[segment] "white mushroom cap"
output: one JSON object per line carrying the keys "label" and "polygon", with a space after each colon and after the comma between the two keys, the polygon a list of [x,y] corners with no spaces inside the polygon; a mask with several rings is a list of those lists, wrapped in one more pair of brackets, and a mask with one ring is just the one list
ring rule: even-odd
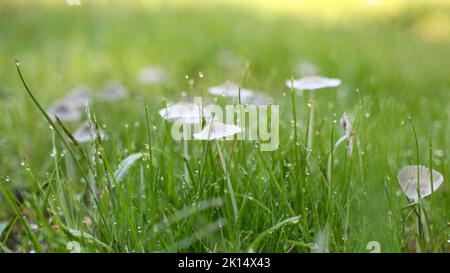
{"label": "white mushroom cap", "polygon": [[[239,97],[239,86],[233,82],[227,81],[227,82],[221,85],[215,86],[208,88],[208,92],[213,95],[218,96],[235,97],[235,98]],[[240,88],[240,93],[241,99],[244,98],[250,97],[253,95],[253,91],[244,88]]]}
{"label": "white mushroom cap", "polygon": [[202,109],[200,105],[197,105],[193,103],[185,102],[181,102],[174,104],[160,110],[159,113],[164,119],[171,120],[181,120],[185,123],[192,124],[196,124],[202,122],[202,116],[206,118],[205,114],[202,113]]}
{"label": "white mushroom cap", "polygon": [[52,120],[56,120],[56,116],[57,117],[62,121],[75,121],[80,119],[81,115],[77,108],[73,106],[73,104],[65,100],[60,100],[56,102],[47,110],[48,114]]}
{"label": "white mushroom cap", "polygon": [[167,75],[165,70],[161,67],[155,66],[148,66],[150,67],[145,67],[141,69],[138,73],[138,79],[141,83],[149,85],[153,84],[157,84],[163,82],[167,79]]}
{"label": "white mushroom cap", "polygon": [[[416,202],[419,198],[418,192],[417,170],[419,170],[420,188],[420,197],[423,198],[432,194],[432,190],[430,178],[430,169],[424,166],[410,165],[404,167],[399,171],[398,176],[398,180],[401,187],[404,192],[408,198]],[[433,190],[436,191],[443,183],[444,179],[442,174],[432,169],[433,185]]]}
{"label": "white mushroom cap", "polygon": [[308,76],[300,79],[294,80],[286,80],[286,85],[290,88],[301,90],[313,90],[325,88],[336,87],[340,85],[341,84],[341,80],[333,78],[329,78],[318,76]]}
{"label": "white mushroom cap", "polygon": [[220,122],[214,121],[210,121],[212,122],[207,123],[203,129],[203,130],[199,132],[194,134],[194,139],[201,140],[210,140],[221,139],[227,137],[229,137],[242,132],[244,130],[240,127],[235,125],[229,124],[225,124]]}
{"label": "white mushroom cap", "polygon": [[[83,122],[80,126],[73,134],[73,136],[78,143],[82,143],[94,141],[97,137],[95,129],[87,122]],[[100,129],[99,134],[101,139],[105,139],[105,135],[104,132]]]}
{"label": "white mushroom cap", "polygon": [[74,107],[79,108],[85,107],[87,103],[88,104],[92,101],[92,97],[89,88],[85,86],[77,86],[69,91],[65,98],[65,100],[69,103],[71,103]]}
{"label": "white mushroom cap", "polygon": [[114,101],[123,99],[127,97],[127,88],[124,86],[118,83],[111,83],[113,82],[106,84],[103,90],[102,98],[106,101]]}

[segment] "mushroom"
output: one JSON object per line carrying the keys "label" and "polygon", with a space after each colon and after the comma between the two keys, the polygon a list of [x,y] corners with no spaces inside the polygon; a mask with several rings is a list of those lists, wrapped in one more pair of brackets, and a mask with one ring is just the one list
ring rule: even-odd
{"label": "mushroom", "polygon": [[[404,167],[399,171],[398,176],[398,180],[401,188],[408,198],[416,203],[420,199],[430,195],[440,187],[443,183],[444,179],[442,174],[437,171],[431,169],[432,173],[430,177],[430,169],[424,166],[418,165],[409,165]],[[420,192],[420,198],[419,195],[419,190]]]}
{"label": "mushroom", "polygon": [[219,139],[228,138],[233,136],[243,131],[243,129],[238,126],[230,124],[226,124],[213,120],[206,124],[203,130],[193,135],[196,140],[205,140],[209,141],[211,140],[215,140],[215,142],[218,154],[224,174],[227,180],[227,185],[229,190],[231,202],[232,204],[235,223],[237,223],[238,217],[238,210],[232,185],[230,177],[228,174],[226,166],[226,162],[218,142]]}
{"label": "mushroom", "polygon": [[[334,143],[333,153],[335,152],[340,144],[346,140],[348,141],[347,148],[347,153],[351,158],[353,151],[353,149],[355,133],[353,128],[350,122],[349,115],[346,113],[344,113],[340,121],[340,124],[343,130],[345,130],[345,134],[337,140],[335,144]],[[328,181],[331,181],[331,177],[332,159],[331,152],[328,159],[327,170],[327,175]]]}
{"label": "mushroom", "polygon": [[81,85],[69,90],[69,91],[67,95],[65,96],[65,100],[72,104],[75,108],[80,108],[84,107],[92,101],[92,97],[90,93],[90,89],[86,86]]}
{"label": "mushroom", "polygon": [[243,132],[243,130],[241,127],[231,124],[226,124],[216,121],[211,121],[206,124],[203,130],[195,134],[194,133],[194,138],[198,140],[215,140],[232,137],[236,134]]}
{"label": "mushroom", "polygon": [[296,89],[299,90],[314,90],[326,88],[336,87],[340,85],[341,84],[341,80],[333,78],[330,78],[318,76],[308,76],[295,80],[286,80],[286,85],[290,88]]}
{"label": "mushroom", "polygon": [[[201,105],[195,103],[183,102],[178,103],[174,104],[160,110],[159,113],[161,117],[169,121],[175,121],[180,122],[183,126],[183,138],[184,142],[183,153],[185,158],[189,160],[188,135],[188,131],[184,129],[184,125],[189,124],[198,124],[202,122],[204,116]],[[184,172],[184,176],[187,183],[189,183],[189,174],[187,164],[185,161]]]}
{"label": "mushroom", "polygon": [[106,84],[103,90],[102,99],[106,101],[114,101],[121,100],[127,97],[127,88],[119,83],[115,83],[111,82],[111,83]]}
{"label": "mushroom", "polygon": [[[286,80],[286,84],[289,88],[299,90],[307,90],[311,91],[326,88],[336,87],[340,85],[341,81],[340,79],[330,78],[319,76],[308,76],[295,80]],[[312,147],[312,139],[314,127],[314,104],[311,102],[310,107],[309,124],[307,138],[307,151],[310,151]],[[313,93],[310,96],[310,101],[313,102]]]}
{"label": "mushroom", "polygon": [[159,113],[163,118],[170,121],[177,120],[181,119],[184,123],[191,124],[196,124],[202,122],[202,118],[203,114],[202,111],[201,106],[193,103],[185,102],[180,102],[175,104],[167,106],[167,107],[160,110]]}
{"label": "mushroom", "polygon": [[[345,134],[343,137],[348,140],[347,151],[349,156],[351,156],[353,152],[354,142],[355,133],[353,128],[350,122],[349,117],[347,113],[344,113],[340,121],[341,126],[344,131],[345,129]],[[334,146],[336,146],[339,144],[337,143],[338,144]]]}
{"label": "mushroom", "polygon": [[[89,122],[83,122],[76,130],[73,134],[74,139],[79,143],[83,143],[90,142],[95,140],[97,136],[96,131]],[[105,135],[104,132],[100,129],[99,134],[101,139],[105,139]]]}
{"label": "mushroom", "polygon": [[221,96],[237,98],[239,97],[239,91],[241,99],[245,99],[250,97],[253,96],[253,91],[249,90],[250,89],[241,88],[236,84],[232,82],[228,81],[227,82],[221,85],[215,86],[208,88],[208,92],[213,95],[217,96]]}
{"label": "mushroom", "polygon": [[56,116],[59,120],[64,121],[75,121],[80,119],[81,115],[77,108],[71,103],[69,101],[65,100],[59,100],[49,107],[48,111],[47,109],[48,114],[52,120],[56,120]]}

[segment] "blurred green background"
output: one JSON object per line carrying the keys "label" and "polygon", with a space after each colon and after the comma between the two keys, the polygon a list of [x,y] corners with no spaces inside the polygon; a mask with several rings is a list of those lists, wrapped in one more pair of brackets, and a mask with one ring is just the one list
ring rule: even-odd
{"label": "blurred green background", "polygon": [[[286,79],[299,76],[296,66],[300,62],[311,62],[317,66],[321,75],[343,79],[343,86],[335,93],[316,96],[321,117],[331,117],[334,112],[355,112],[360,102],[365,105],[364,135],[369,136],[362,140],[366,148],[367,177],[361,178],[368,191],[383,192],[382,183],[397,183],[395,177],[400,166],[415,163],[414,141],[407,117],[412,116],[418,132],[422,164],[428,165],[427,151],[430,138],[436,151],[434,166],[447,178],[441,194],[444,220],[448,206],[448,157],[450,147],[450,1],[427,0],[421,1],[382,0],[302,1],[286,0],[232,1],[109,1],[81,0],[81,6],[72,6],[61,0],[16,1],[2,0],[0,4],[0,120],[0,177],[10,177],[17,183],[28,179],[20,164],[24,160],[30,160],[27,164],[40,175],[45,175],[43,166],[51,146],[47,131],[48,126],[26,96],[17,74],[14,59],[19,59],[29,84],[44,106],[48,106],[75,85],[86,84],[98,91],[108,80],[118,80],[129,88],[133,101],[124,109],[121,105],[97,107],[100,120],[112,130],[133,122],[142,116],[144,102],[160,107],[164,98],[178,99],[182,90],[188,90],[185,75],[195,76],[201,70],[205,76],[199,84],[204,87],[232,80],[262,91],[283,102],[282,94],[288,92],[284,83]],[[142,86],[135,77],[139,69],[148,65],[158,65],[167,69],[171,81],[166,85]],[[387,212],[378,210],[378,194],[368,200],[367,210],[360,212],[369,217]],[[373,216],[371,229],[364,235],[370,238],[372,231],[385,229],[385,222],[380,222]],[[136,130],[125,136],[129,139],[145,138]],[[387,236],[385,244],[390,244],[391,237]]]}

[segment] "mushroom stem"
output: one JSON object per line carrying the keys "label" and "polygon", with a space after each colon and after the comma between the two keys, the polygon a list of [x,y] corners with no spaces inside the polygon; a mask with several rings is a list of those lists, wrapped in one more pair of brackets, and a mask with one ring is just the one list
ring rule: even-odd
{"label": "mushroom stem", "polygon": [[[331,151],[328,159],[327,168],[327,179],[329,183],[331,180],[331,176],[332,160]],[[342,137],[338,139],[338,141],[334,144],[333,153],[335,153],[338,147],[341,143],[347,139],[347,135],[343,135]]]}
{"label": "mushroom stem", "polygon": [[226,165],[226,163],[219,144],[217,140],[215,140],[215,142],[219,157],[224,174],[227,180],[227,185],[230,193],[230,197],[233,209],[234,219],[235,223],[237,223],[238,219],[238,210],[235,197],[234,191],[232,185],[231,180],[227,172]]}

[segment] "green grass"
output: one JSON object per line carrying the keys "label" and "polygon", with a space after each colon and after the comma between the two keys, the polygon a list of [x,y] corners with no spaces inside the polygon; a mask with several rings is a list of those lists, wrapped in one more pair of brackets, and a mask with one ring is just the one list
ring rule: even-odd
{"label": "green grass", "polygon": [[[192,5],[156,5],[152,8],[131,4],[83,4],[78,7],[56,4],[2,1],[0,8],[0,190],[0,252],[19,251],[68,252],[67,242],[78,241],[85,252],[164,252],[168,251],[219,252],[310,252],[314,246],[334,252],[368,252],[367,243],[378,240],[382,252],[416,252],[416,214],[401,191],[396,176],[403,166],[418,163],[431,167],[444,175],[444,186],[421,202],[428,234],[418,239],[424,252],[448,252],[450,200],[448,196],[450,133],[450,61],[448,36],[424,36],[419,27],[437,13],[450,16],[450,7],[437,1],[421,2],[407,6],[393,14],[375,15],[371,13],[354,12],[330,21],[313,13],[284,13],[253,11],[246,6],[199,2]],[[226,182],[214,142],[191,141],[188,164],[192,188],[184,182],[183,144],[170,138],[170,125],[157,114],[167,101],[179,101],[183,89],[191,96],[202,94],[210,99],[205,88],[231,80],[272,95],[274,104],[280,105],[280,148],[272,152],[260,152],[256,142],[221,142],[220,146],[235,193],[239,214],[236,224]],[[91,117],[105,130],[108,140],[74,146],[58,124],[53,130],[26,92],[16,71],[15,58],[20,59],[23,76],[37,100],[45,109],[72,87],[82,83],[98,91],[109,79],[117,79],[129,88],[128,100],[112,103],[96,102],[90,106]],[[344,84],[335,90],[320,90],[314,95],[315,129],[312,153],[306,158],[306,131],[309,112],[307,96],[295,96],[298,146],[295,142],[291,91],[285,85],[285,80],[297,76],[292,67],[304,59],[317,65],[322,75],[340,78]],[[351,115],[356,135],[355,153],[349,158],[343,144],[333,154],[332,183],[327,183],[327,163],[334,144],[344,133],[337,122],[345,111]],[[170,74],[169,84],[142,86],[136,79],[137,70],[149,64],[162,65]],[[220,65],[217,55],[220,50],[228,50],[249,62],[230,70]],[[132,153],[146,153],[134,163],[122,181],[116,181],[114,174],[122,160]],[[20,189],[25,201],[19,204],[14,197],[14,189]],[[80,123],[64,123],[71,133]],[[192,90],[184,75],[194,78]],[[59,131],[67,141],[67,147],[58,135]],[[450,26],[439,25],[446,32]]]}

